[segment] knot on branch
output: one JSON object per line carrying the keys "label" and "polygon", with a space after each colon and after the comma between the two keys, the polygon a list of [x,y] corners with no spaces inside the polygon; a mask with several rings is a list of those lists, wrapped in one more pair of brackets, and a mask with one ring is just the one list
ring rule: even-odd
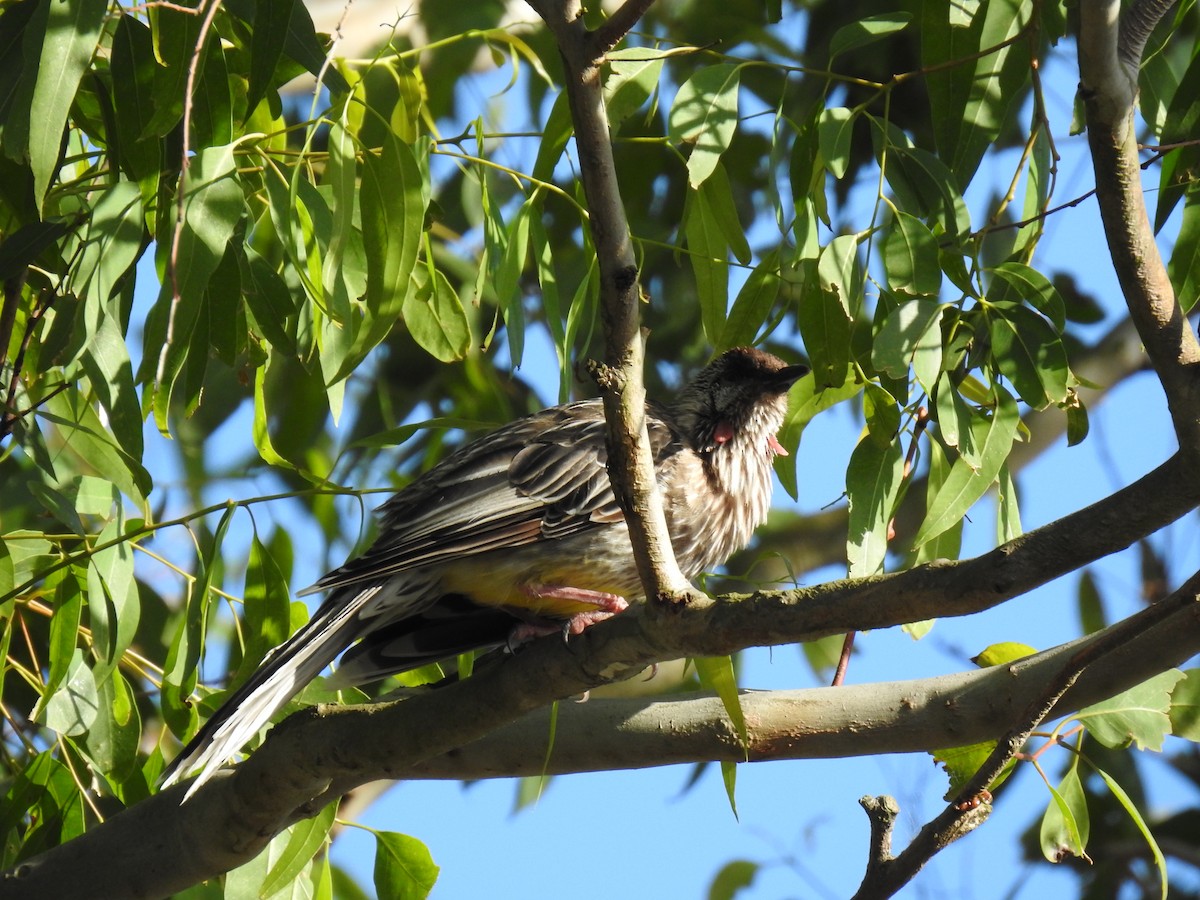
{"label": "knot on branch", "polygon": [[627,265],[616,270],[613,274],[613,278],[616,289],[619,294],[624,294],[631,290],[636,284],[638,279],[638,268],[634,265]]}
{"label": "knot on branch", "polygon": [[625,379],[622,373],[616,368],[594,359],[588,359],[586,367],[590,376],[603,393],[616,395],[621,393],[625,386]]}

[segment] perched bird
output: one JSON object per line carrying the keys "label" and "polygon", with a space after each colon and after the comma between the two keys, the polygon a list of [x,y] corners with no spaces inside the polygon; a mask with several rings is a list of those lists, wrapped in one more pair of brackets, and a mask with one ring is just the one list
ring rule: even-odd
{"label": "perched bird", "polygon": [[[200,769],[191,794],[265,725],[274,713],[341,654],[336,676],[343,684],[363,683],[472,650],[501,646],[512,639],[561,630],[568,635],[621,611],[643,593],[622,513],[608,478],[604,410],[597,399],[547,408],[466,444],[383,504],[378,539],[365,553],[326,575],[303,593],[330,592],[311,620],[265,659],[261,667],[225,701],[168,768],[164,786]],[[727,351],[706,366],[669,406],[648,405],[647,426],[669,533],[681,571],[689,578],[719,565],[747,543],[770,506],[772,458],[785,452],[774,434],[784,421],[789,387],[809,370],[757,349],[742,347]]]}

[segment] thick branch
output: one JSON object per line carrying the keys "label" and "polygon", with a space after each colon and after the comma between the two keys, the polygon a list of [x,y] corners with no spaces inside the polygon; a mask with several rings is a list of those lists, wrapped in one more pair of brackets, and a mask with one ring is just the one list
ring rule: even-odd
{"label": "thick branch", "polygon": [[[985,608],[1126,546],[1194,507],[1197,489],[1182,474],[1178,456],[1143,479],[1083,511],[1035,531],[985,556],[854,582],[833,583],[799,591],[760,594],[733,602],[700,601],[675,608],[671,628],[646,628],[646,617],[636,610],[593,627],[566,645],[554,638],[537,641],[512,660],[440,690],[401,702],[367,707],[324,707],[286,719],[245,763],[212,779],[180,810],[184,785],[155,796],[86,834],[30,862],[0,886],[0,897],[158,897],[208,878],[255,856],[272,836],[293,821],[316,813],[330,792],[381,778],[403,777],[413,766],[463,747],[555,699],[576,695],[657,659],[724,654],[749,646],[785,643],[860,627],[881,627],[939,615],[959,615]],[[1112,679],[1139,666],[1169,667],[1174,657],[1165,652],[1148,652],[1104,669]],[[1197,649],[1194,616],[1169,630],[1171,652],[1189,655]],[[111,881],[101,885],[95,876],[69,894],[58,890],[62,873],[103,872]],[[904,729],[895,726],[896,746],[904,744]],[[837,701],[849,687],[823,693]],[[950,726],[947,733],[955,741],[961,732]],[[843,739],[858,737],[846,727]],[[1021,671],[1024,661],[1005,670]]]}
{"label": "thick branch", "polygon": [[[571,110],[582,181],[588,205],[590,226],[599,266],[601,310],[606,346],[606,365],[593,372],[602,391],[608,425],[609,472],[628,525],[639,574],[649,597],[681,597],[691,590],[675,561],[657,486],[645,423],[644,342],[640,329],[638,272],[627,220],[618,185],[601,83],[602,52],[594,33],[587,32],[578,0],[529,0],[554,35],[564,62],[565,86]],[[600,42],[612,47],[636,21],[645,4],[631,1],[607,22]]]}
{"label": "thick branch", "polygon": [[[743,749],[717,696],[706,693],[654,699],[592,699],[584,703],[560,704],[552,754],[545,760],[552,713],[541,709],[472,744],[414,766],[406,778],[474,779],[601,771],[709,761],[758,762],[786,759],[825,759],[927,751],[997,739],[1004,728],[1045,695],[1047,683],[1074,657],[1113,634],[1118,641],[1090,662],[1094,662],[1056,704],[1048,704],[1048,719],[1055,719],[1118,693],[1200,653],[1200,610],[1176,610],[1167,622],[1145,628],[1149,610],[1094,635],[1073,641],[1013,665],[908,681],[782,691],[744,691],[739,700],[747,722],[749,742]],[[1124,627],[1138,631],[1133,638],[1117,629]]]}
{"label": "thick branch", "polygon": [[[1179,306],[1157,248],[1144,203],[1133,122],[1137,69],[1136,60],[1123,61],[1118,44],[1119,0],[1096,0],[1080,5],[1079,53],[1082,95],[1086,102],[1089,141],[1096,179],[1097,197],[1112,260],[1132,319],[1166,393],[1177,437],[1186,453],[1196,453],[1200,447],[1200,380],[1200,343]],[[1137,43],[1128,37],[1127,46]]]}

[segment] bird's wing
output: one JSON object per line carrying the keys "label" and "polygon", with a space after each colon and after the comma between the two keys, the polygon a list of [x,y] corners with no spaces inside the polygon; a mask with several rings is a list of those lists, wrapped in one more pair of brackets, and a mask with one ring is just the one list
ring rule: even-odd
{"label": "bird's wing", "polygon": [[[598,401],[585,401],[549,409],[506,426],[462,448],[382,505],[380,537],[364,554],[320,579],[307,593],[380,578],[404,570],[477,554],[560,538],[620,520],[622,515],[608,478],[603,409]],[[680,447],[661,415],[647,416],[656,463]]]}

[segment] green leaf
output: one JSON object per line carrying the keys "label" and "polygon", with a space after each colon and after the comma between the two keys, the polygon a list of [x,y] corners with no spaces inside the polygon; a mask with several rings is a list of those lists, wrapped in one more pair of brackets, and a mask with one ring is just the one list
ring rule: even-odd
{"label": "green leaf", "polygon": [[1030,76],[1029,42],[1022,40],[1012,42],[1026,23],[1030,12],[1017,0],[986,0],[970,18],[969,27],[956,27],[951,20],[956,13],[952,7],[935,3],[924,3],[921,27],[922,62],[926,68],[931,112],[940,157],[947,161],[960,189],[968,185],[984,153],[1008,123],[1010,112]]}
{"label": "green leaf", "polygon": [[733,900],[742,889],[751,887],[761,866],[757,863],[746,860],[734,860],[725,864],[714,877],[708,892],[708,900]]}
{"label": "green leaf", "polygon": [[34,200],[39,208],[43,207],[46,195],[56,170],[68,114],[82,78],[96,49],[108,4],[106,0],[74,0],[70,2],[46,3],[49,11],[30,108],[28,153],[34,181]]}
{"label": "green leaf", "polygon": [[744,229],[739,220],[733,192],[725,167],[718,162],[711,175],[699,188],[700,193],[704,196],[718,226],[735,258],[743,265],[749,265],[751,258],[751,252]]}
{"label": "green leaf", "polygon": [[87,752],[94,766],[114,784],[119,784],[127,780],[137,767],[141,736],[141,720],[134,694],[123,674],[117,669],[99,685],[98,700],[99,712],[88,731],[86,739]]}
{"label": "green leaf", "polygon": [[1170,669],[1110,699],[1080,710],[1074,717],[1086,726],[1090,734],[1107,747],[1119,748],[1135,744],[1140,749],[1162,750],[1163,738],[1171,732],[1170,709],[1172,688],[1186,676],[1179,669]]}
{"label": "green leaf", "polygon": [[230,681],[230,687],[237,686],[252,674],[270,651],[283,642],[289,636],[290,610],[290,593],[286,579],[268,549],[262,543],[256,531],[252,538],[243,594],[242,638],[243,642],[242,658],[237,671]]}
{"label": "green leaf", "polygon": [[1044,856],[1049,862],[1058,863],[1069,855],[1091,861],[1085,852],[1090,830],[1087,801],[1078,773],[1077,757],[1068,769],[1057,789],[1049,786],[1052,798],[1042,819],[1040,830],[1040,845]]}
{"label": "green leaf", "polygon": [[989,305],[987,318],[992,345],[992,355],[999,370],[1013,385],[1022,400],[1035,409],[1042,409],[1051,403],[1060,403],[1066,400],[1069,375],[1066,353],[1061,340],[1052,327],[1039,315],[1026,307],[1004,303]]}
{"label": "green leaf", "polygon": [[977,449],[974,443],[972,426],[973,416],[972,409],[962,396],[946,372],[942,372],[938,378],[935,399],[936,418],[942,439],[947,446],[955,449],[972,464],[978,464]]}
{"label": "green leaf", "polygon": [[830,61],[840,55],[860,48],[883,39],[906,28],[913,17],[908,12],[899,11],[873,15],[864,17],[841,27],[835,32],[830,42]]}
{"label": "green leaf", "polygon": [[[147,320],[144,339],[144,353],[138,380],[156,382],[153,408],[156,424],[165,435],[168,431],[167,420],[172,392],[186,361],[192,334],[200,315],[204,295],[211,277],[225,253],[244,210],[242,191],[236,172],[232,145],[204,148],[193,157],[184,180],[184,216],[175,271],[165,277],[159,297]],[[171,251],[168,246],[159,248],[164,257]]]}
{"label": "green leaf", "polygon": [[[942,766],[949,777],[949,789],[944,797],[948,800],[955,796],[975,775],[987,760],[996,747],[996,741],[986,741],[966,746],[931,751],[934,762]],[[1013,769],[1013,761],[1010,760],[995,781],[987,787],[992,791],[1007,779]]]}
{"label": "green leaf", "polygon": [[[131,547],[128,543],[120,542],[94,553],[89,561],[87,571],[88,595],[88,608],[92,633],[92,652],[96,659],[95,677],[98,682],[104,682],[116,667],[136,636],[140,613],[140,599],[134,579],[134,566]],[[99,535],[98,544],[113,543],[121,534],[122,520],[118,518],[108,523]]]}
{"label": "green leaf", "polygon": [[53,694],[66,678],[78,646],[83,602],[83,595],[74,567],[66,572],[54,587],[54,611],[50,624],[48,651],[49,671],[43,691],[43,697]]}
{"label": "green leaf", "polygon": [[728,304],[728,245],[715,211],[712,207],[707,193],[701,190],[689,191],[685,210],[684,231],[691,265],[695,276],[702,320],[709,343],[716,343],[723,328]]}
{"label": "green leaf", "polygon": [[835,179],[843,178],[849,165],[853,130],[856,117],[852,110],[842,107],[822,109],[818,124],[818,139],[821,156],[826,168]]}
{"label": "green leaf", "polygon": [[693,661],[702,686],[717,693],[728,715],[743,748],[749,748],[749,738],[746,721],[741,706],[733,660],[729,655],[718,657],[694,657]]}
{"label": "green leaf", "polygon": [[333,294],[342,275],[347,248],[353,239],[358,189],[356,149],[343,113],[343,121],[336,122],[330,127],[328,147],[328,163],[325,169],[324,182],[329,186],[331,217],[329,236],[322,263],[321,281],[325,295]]}
{"label": "green leaf", "polygon": [[1002,466],[997,481],[998,486],[997,509],[997,544],[1003,544],[1020,537],[1023,532],[1020,515],[1016,486],[1007,464]]}
{"label": "green leaf", "polygon": [[176,736],[183,737],[191,732],[199,715],[190,697],[197,684],[199,661],[202,653],[210,604],[209,590],[224,539],[237,507],[230,503],[219,521],[208,551],[199,561],[200,570],[196,581],[188,592],[185,606],[178,617],[178,621],[164,667],[161,691],[163,720]]}
{"label": "green leaf", "polygon": [[535,191],[521,206],[507,230],[505,252],[496,273],[494,285],[498,303],[504,315],[513,366],[518,368],[522,363],[525,331],[524,301],[525,296],[521,281],[528,257],[532,220],[541,214],[542,198],[540,191]]}
{"label": "green leaf", "polygon": [[670,111],[668,121],[669,140],[675,144],[692,144],[693,148],[687,164],[690,186],[695,189],[709,177],[723,153],[729,146],[736,131],[738,119],[739,67],[731,64],[721,64],[699,69],[680,87]]}
{"label": "green leaf", "polygon": [[6,281],[18,276],[46,250],[52,246],[71,230],[72,220],[65,217],[58,217],[53,219],[25,224],[0,240],[0,280]]}
{"label": "green leaf", "polygon": [[1105,771],[1093,765],[1093,769],[1099,774],[1113,795],[1124,809],[1145,839],[1153,857],[1159,874],[1161,889],[1160,896],[1161,900],[1168,900],[1168,874],[1165,859],[1150,830],[1131,799],[1115,780],[1110,777]]}
{"label": "green leaf", "polygon": [[1036,654],[1037,650],[1029,645],[1018,642],[1000,642],[989,645],[971,661],[982,668],[1006,664]]}
{"label": "green leaf", "polygon": [[977,500],[981,498],[995,480],[1010,451],[1020,418],[1017,405],[1007,391],[997,385],[995,389],[997,404],[989,422],[982,422],[977,425],[975,439],[980,449],[978,466],[974,467],[962,456],[954,462],[947,478],[928,506],[925,519],[913,541],[913,546],[919,546],[958,524]]}
{"label": "green leaf", "polygon": [[720,765],[722,779],[728,801],[732,812],[736,821],[738,814],[736,803],[736,787],[737,763],[727,760],[721,760]]}
{"label": "green leaf", "polygon": [[300,876],[306,867],[326,843],[335,818],[337,803],[330,803],[315,817],[298,822],[281,834],[288,837],[277,853],[273,853],[269,870],[258,891],[258,896],[269,898],[283,890]]}
{"label": "green leaf", "polygon": [[954,176],[941,159],[929,152],[910,145],[906,136],[888,123],[872,118],[872,134],[879,156],[886,152],[885,178],[894,192],[901,207],[935,219],[945,233],[952,238],[968,234],[971,230],[969,213]]}
{"label": "green leaf", "polygon": [[134,384],[133,372],[126,341],[120,330],[118,319],[105,315],[84,348],[82,363],[101,404],[106,412],[111,433],[122,449],[131,459],[140,460],[143,454],[143,442],[141,406]]}
{"label": "green leaf", "polygon": [[435,270],[432,284],[427,281],[421,284],[406,297],[403,306],[403,316],[411,334],[418,344],[438,360],[448,362],[463,358],[469,349],[471,336],[467,317],[457,293],[441,270]]}
{"label": "green leaf", "polygon": [[911,365],[927,391],[932,391],[941,372],[942,354],[942,336],[940,323],[944,306],[931,300],[909,300],[903,302],[886,317],[872,346],[872,364],[876,370],[898,379],[906,378]]}
{"label": "green leaf", "polygon": [[160,67],[155,60],[153,39],[150,28],[143,22],[129,15],[122,15],[114,32],[110,69],[113,85],[112,99],[116,133],[109,140],[115,139],[117,161],[122,171],[139,186],[143,203],[155,202],[163,166],[163,144],[149,127],[155,114],[154,88]]}
{"label": "green leaf", "polygon": [[426,846],[415,838],[394,832],[376,832],[376,852],[374,870],[374,884],[379,900],[422,900],[429,895],[437,879],[440,869],[433,861]]}
{"label": "green leaf", "polygon": [[48,398],[39,415],[57,426],[63,447],[78,459],[76,470],[83,474],[94,473],[108,480],[144,510],[147,496],[152,486],[150,476],[141,463],[116,445],[106,425],[91,405],[73,389]]}
{"label": "green leaf", "polygon": [[[365,352],[374,347],[387,335],[407,305],[423,231],[426,204],[423,195],[424,177],[411,148],[389,132],[378,155],[367,153],[363,157],[360,202],[364,248],[367,262],[367,290],[363,321],[352,352],[334,380],[340,381],[349,374]],[[428,285],[429,298],[419,307],[413,307],[414,316],[435,297],[436,286]],[[407,313],[404,322],[412,329]]]}
{"label": "green leaf", "polygon": [[884,443],[868,438],[859,441],[851,455],[846,478],[846,488],[849,504],[849,516],[847,549],[849,578],[870,576],[882,572],[887,550],[889,526],[903,480],[903,454],[897,441]]}
{"label": "green leaf", "polygon": [[994,277],[1008,284],[1018,296],[1025,300],[1049,319],[1056,331],[1060,333],[1064,330],[1066,321],[1066,310],[1065,303],[1058,291],[1045,275],[1026,265],[1015,262],[1005,262],[989,270]]}
{"label": "green leaf", "polygon": [[893,217],[893,222],[883,241],[883,259],[889,285],[893,291],[910,295],[936,297],[940,290],[942,278],[937,240],[929,229],[918,218],[897,210]]}
{"label": "green leaf", "polygon": [[43,696],[44,704],[40,700],[33,717],[42,724],[62,735],[73,736],[86,733],[95,720],[99,712],[99,694],[93,673],[84,660],[82,649],[74,650],[64,683],[52,694]]}
{"label": "green leaf", "polygon": [[611,51],[605,55],[605,60],[609,63],[610,73],[604,83],[604,97],[610,129],[615,133],[623,122],[644,105],[657,89],[665,57],[665,53],[648,48],[637,47]]}
{"label": "green leaf", "polygon": [[714,348],[719,351],[733,347],[753,344],[778,299],[782,281],[779,274],[779,258],[777,250],[773,250],[751,271],[734,301]]}
{"label": "green leaf", "polygon": [[293,8],[299,0],[274,0],[274,2],[253,4],[253,29],[250,46],[250,58],[247,94],[247,107],[252,110],[265,95],[272,82],[277,66],[284,51],[289,26],[294,12]]}
{"label": "green leaf", "polygon": [[284,49],[288,57],[300,64],[313,76],[322,75],[325,86],[333,93],[346,93],[350,91],[350,86],[335,66],[328,66],[325,51],[318,38],[311,16],[303,2],[293,2]]}
{"label": "green leaf", "polygon": [[1168,272],[1179,303],[1184,312],[1189,312],[1200,298],[1200,194],[1190,194],[1185,205],[1181,223],[1168,264]]}
{"label": "green leaf", "polygon": [[804,377],[790,390],[788,396],[789,406],[784,422],[777,435],[780,442],[789,452],[788,457],[776,457],[775,464],[777,474],[788,495],[796,499],[798,490],[796,467],[798,458],[797,450],[803,433],[811,421],[821,412],[839,403],[853,398],[862,391],[863,385],[848,374],[842,376],[842,385],[834,389],[822,389],[811,376]]}
{"label": "green leaf", "polygon": [[1176,683],[1171,692],[1171,699],[1169,713],[1172,733],[1177,736],[1195,742],[1200,742],[1200,669],[1193,668],[1184,671],[1184,679]]}
{"label": "green leaf", "polygon": [[546,182],[552,180],[554,170],[573,132],[573,128],[567,92],[562,90],[556,98],[543,130],[542,138],[539,144],[532,175],[536,180]]}

